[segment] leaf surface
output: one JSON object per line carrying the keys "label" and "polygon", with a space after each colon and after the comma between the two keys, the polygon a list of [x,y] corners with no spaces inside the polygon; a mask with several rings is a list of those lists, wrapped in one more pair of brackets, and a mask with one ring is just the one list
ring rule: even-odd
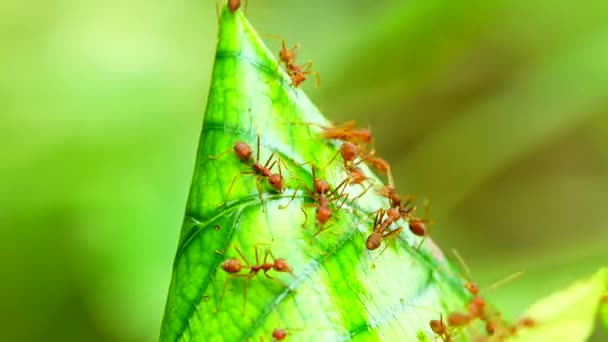
{"label": "leaf surface", "polygon": [[536,341],[586,341],[592,333],[595,325],[597,313],[600,309],[600,320],[606,325],[605,299],[608,292],[608,268],[602,268],[591,277],[579,281],[567,288],[540,300],[530,308],[524,316],[531,318],[536,322],[535,327],[528,329],[523,329],[513,341],[527,342]]}
{"label": "leaf surface", "polygon": [[[224,9],[221,18],[216,57],[191,188],[177,251],[161,332],[161,341],[240,340],[270,340],[273,329],[282,328],[299,340],[385,340],[416,341],[432,335],[427,322],[450,310],[464,307],[467,297],[460,280],[429,238],[418,250],[420,239],[409,232],[406,222],[397,222],[405,229],[379,258],[382,247],[371,252],[364,247],[371,230],[375,211],[389,204],[372,189],[354,201],[365,189],[362,185],[347,186],[349,199],[339,211],[332,205],[334,212],[327,229],[315,237],[314,210],[310,196],[300,188],[288,208],[280,209],[278,205],[286,205],[300,183],[310,186],[312,179],[310,163],[317,165],[317,176],[335,186],[348,177],[340,160],[327,164],[337,152],[337,143],[320,139],[318,127],[295,123],[304,122],[330,125],[301,90],[291,86],[289,78],[277,66],[277,62],[239,11],[233,14]],[[256,136],[260,134],[260,162],[264,163],[272,153],[286,163],[282,169],[285,189],[281,194],[272,191],[264,178],[259,183],[263,201],[259,197],[254,174],[238,175],[243,171],[252,170],[229,151],[236,141],[247,142],[256,156]],[[242,277],[230,279],[226,284],[227,274],[219,266],[225,259],[239,257],[235,245],[250,263],[255,263],[257,249],[260,263],[266,250],[270,250],[275,258],[284,258],[293,269],[293,275],[268,271],[275,280],[264,277],[263,272],[248,280]],[[379,187],[380,181],[364,166],[363,170]],[[238,174],[233,187],[223,206],[227,191]],[[220,301],[225,282],[225,297]]]}

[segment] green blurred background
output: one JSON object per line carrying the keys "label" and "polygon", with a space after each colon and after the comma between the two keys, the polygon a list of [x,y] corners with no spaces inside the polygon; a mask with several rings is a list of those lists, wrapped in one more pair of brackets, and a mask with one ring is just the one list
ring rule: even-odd
{"label": "green blurred background", "polygon": [[[486,294],[507,313],[515,316],[535,299],[590,273],[608,261],[608,212],[605,207],[608,184],[608,4],[603,0],[578,2],[547,0],[454,1],[448,0],[302,1],[250,0],[247,15],[262,34],[284,36],[289,44],[302,43],[300,61],[312,59],[322,78],[319,90],[310,82],[303,87],[328,117],[335,121],[355,119],[373,129],[379,154],[392,162],[399,190],[431,199],[436,223],[432,235],[447,253],[452,247],[461,251],[482,287],[523,269],[525,277]],[[0,228],[2,279],[0,284],[2,340],[119,341],[149,341],[157,339],[175,250],[191,177],[214,54],[217,25],[215,1],[63,0],[34,2],[7,0],[0,2],[0,144]],[[267,43],[278,52],[279,41],[268,38]]]}

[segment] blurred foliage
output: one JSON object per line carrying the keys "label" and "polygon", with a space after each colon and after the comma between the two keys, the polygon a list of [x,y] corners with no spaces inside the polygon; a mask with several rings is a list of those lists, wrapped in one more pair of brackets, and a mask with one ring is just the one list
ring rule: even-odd
{"label": "blurred foliage", "polygon": [[539,300],[523,313],[526,320],[531,320],[532,326],[528,328],[520,329],[519,334],[512,340],[521,342],[528,341],[581,341],[588,340],[591,336],[599,313],[601,319],[601,305],[602,297],[608,293],[608,268],[604,267],[596,272],[593,276],[587,277],[569,286]]}
{"label": "blurred foliage", "polygon": [[[318,90],[308,83],[305,88],[324,113],[337,121],[353,118],[374,129],[379,154],[392,161],[400,190],[431,198],[436,225],[433,234],[443,248],[459,248],[482,286],[522,269],[528,275],[487,295],[512,315],[540,296],[594,270],[607,261],[608,215],[603,205],[608,184],[608,43],[608,1],[593,0],[577,3],[566,1],[479,0],[379,1],[302,1],[250,0],[248,17],[263,33],[283,35],[289,43],[302,43],[302,61],[313,59],[322,81]],[[0,72],[0,122],[3,151],[0,155],[0,210],[2,321],[5,340],[153,340],[157,337],[190,180],[214,52],[217,22],[214,1],[146,2],[139,0],[60,0],[31,3],[13,0],[0,3]],[[268,43],[278,49],[279,42],[269,38]]]}

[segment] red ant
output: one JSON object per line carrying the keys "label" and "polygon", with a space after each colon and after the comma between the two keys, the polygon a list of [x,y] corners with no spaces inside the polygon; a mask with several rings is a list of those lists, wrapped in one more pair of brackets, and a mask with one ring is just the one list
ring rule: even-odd
{"label": "red ant", "polygon": [[447,326],[443,320],[443,316],[444,315],[440,314],[440,319],[438,320],[431,320],[429,321],[429,325],[432,331],[441,338],[443,342],[451,342],[452,340],[447,330]]}
{"label": "red ant", "polygon": [[[345,202],[348,195],[343,193],[343,191],[338,194],[339,191],[344,189],[349,178],[344,179],[337,187],[330,191],[330,186],[328,182],[324,180],[316,178],[314,163],[312,166],[312,175],[313,185],[311,190],[304,184],[302,183],[295,189],[293,194],[288,203],[283,206],[278,207],[282,209],[288,207],[295,197],[297,191],[301,186],[316,203],[310,204],[316,207],[315,219],[319,229],[313,234],[313,238],[326,229],[325,225],[333,215],[329,207],[329,204],[342,198],[345,198],[337,208],[338,212]],[[306,212],[302,207],[302,211],[305,216],[305,222],[301,225],[304,229],[309,218]]]}
{"label": "red ant", "polygon": [[[505,324],[497,317],[501,314],[493,313],[489,315],[486,311],[486,302],[479,294],[480,292],[477,284],[471,281],[467,281],[464,285],[464,288],[473,296],[467,305],[467,313],[457,312],[450,313],[448,317],[448,324],[451,326],[460,326],[465,325],[474,320],[479,319],[485,322],[486,333],[490,336],[494,334],[498,328],[504,329]],[[453,253],[461,265],[461,266],[470,279],[471,271],[460,254],[454,249]],[[500,281],[493,284],[486,289],[488,290],[497,287],[521,275],[523,272],[518,272]]]}
{"label": "red ant", "polygon": [[292,49],[287,49],[285,44],[285,40],[283,38],[281,43],[282,47],[280,51],[279,52],[279,63],[284,63],[287,69],[289,64],[294,64],[297,57],[297,51],[300,47],[299,43],[295,45]]}
{"label": "red ant", "polygon": [[[279,258],[275,258],[271,251],[267,249],[264,255],[263,262],[259,262],[258,246],[264,244],[255,244],[255,264],[251,265],[239,248],[233,245],[233,247],[246,265],[243,265],[237,258],[229,258],[222,262],[220,266],[223,270],[229,274],[227,279],[225,280],[222,292],[218,306],[215,311],[216,313],[219,311],[225,292],[228,283],[231,278],[244,277],[245,279],[243,297],[244,297],[244,301],[242,314],[244,314],[246,306],[247,290],[248,281],[262,271],[266,277],[287,289],[289,289],[289,287],[271,276],[267,273],[271,270],[278,272],[286,272],[294,275],[291,268],[285,259]],[[274,261],[271,263],[267,262],[268,256],[270,255]],[[249,269],[249,273],[240,274],[239,271]]]}
{"label": "red ant", "polygon": [[286,338],[287,334],[288,333],[284,330],[280,328],[275,328],[272,333],[272,338],[273,336],[274,341],[278,341],[283,340]]}
{"label": "red ant", "polygon": [[241,1],[239,0],[228,0],[227,5],[230,12],[233,13],[240,7],[241,3]]}
{"label": "red ant", "polygon": [[297,55],[296,51],[300,48],[300,44],[296,44],[291,50],[286,48],[284,39],[282,42],[282,46],[279,52],[279,65],[281,62],[285,64],[285,69],[292,82],[292,86],[297,87],[306,79],[305,75],[310,74],[314,74],[316,77],[316,84],[318,88],[320,81],[318,73],[314,71],[309,71],[312,66],[312,62],[307,62],[301,67],[295,64],[295,62]]}
{"label": "red ant", "polygon": [[463,326],[467,324],[471,321],[471,317],[466,313],[458,312],[453,312],[448,314],[447,322],[450,327],[459,327]]}
{"label": "red ant", "polygon": [[[235,142],[233,148],[222,152],[216,156],[209,156],[208,159],[216,159],[228,152],[233,151],[241,162],[252,168],[252,171],[243,171],[239,174],[253,174],[257,175],[256,181],[256,185],[261,203],[263,202],[262,193],[260,186],[260,181],[264,178],[266,178],[268,182],[277,192],[282,193],[283,191],[283,186],[281,164],[282,162],[279,157],[278,160],[272,160],[275,156],[275,152],[271,153],[271,154],[264,165],[259,163],[260,151],[260,136],[257,134],[257,150],[255,163],[251,157],[252,153],[252,149],[247,143],[240,141]],[[224,199],[224,204],[225,204],[238,176],[237,174],[233,179]],[[271,170],[275,164],[278,166],[278,173],[272,173]]]}
{"label": "red ant", "polygon": [[390,223],[386,221],[382,221],[383,217],[386,212],[381,208],[377,213],[374,222],[373,227],[373,231],[368,237],[366,241],[366,248],[369,250],[374,250],[378,248],[381,244],[383,239],[393,236],[397,235],[401,232],[403,228],[401,227],[396,228],[385,233],[386,230],[392,221]]}
{"label": "red ant", "polygon": [[[320,77],[316,71],[311,71],[310,69],[312,66],[312,62],[309,61],[301,67],[293,63],[287,64],[286,71],[292,82],[292,86],[297,87],[306,79],[305,75],[310,74],[314,74],[316,77],[316,86],[318,87],[320,83]],[[303,71],[302,67],[306,67]]]}
{"label": "red ant", "polygon": [[[272,337],[271,342],[281,341],[286,339],[288,335],[291,335],[294,330],[293,328],[288,330],[280,328],[274,328],[272,332]],[[264,342],[264,338],[265,337],[261,336],[259,338],[260,342]],[[296,330],[301,330],[299,329],[295,329]]]}
{"label": "red ant", "polygon": [[[425,223],[429,223],[428,217],[429,205],[425,205],[425,219],[420,219],[411,215],[416,210],[416,206],[408,207],[413,200],[413,196],[409,196],[404,204],[392,185],[386,185],[378,190],[378,194],[388,199],[391,207],[392,208],[386,211],[390,219],[395,221],[399,218],[402,218],[408,222],[408,227],[413,234],[420,237],[424,237],[428,235]],[[419,244],[422,245],[423,241]]]}
{"label": "red ant", "polygon": [[326,126],[317,123],[303,122],[291,122],[293,123],[319,127],[322,130],[320,135],[322,139],[333,139],[352,143],[359,146],[372,144],[372,136],[369,129],[356,129],[357,121],[352,120],[344,123],[329,125],[331,126]]}

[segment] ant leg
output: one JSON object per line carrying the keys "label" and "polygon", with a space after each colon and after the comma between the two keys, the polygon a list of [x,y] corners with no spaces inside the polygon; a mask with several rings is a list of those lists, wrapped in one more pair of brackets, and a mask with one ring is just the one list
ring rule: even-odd
{"label": "ant leg", "polygon": [[230,148],[214,156],[212,155],[208,155],[208,159],[212,159],[213,160],[218,159],[222,156],[231,151],[233,151],[233,148]]}
{"label": "ant leg", "polygon": [[251,266],[247,259],[241,251],[236,245],[233,245],[233,247],[240,256],[247,266],[249,268],[251,268]]}
{"label": "ant leg", "polygon": [[[427,223],[429,227],[428,228],[423,237],[416,248],[418,250],[420,249],[429,235],[432,229],[434,222],[433,222],[428,219],[430,210],[430,204],[427,198],[425,201],[424,207],[425,205],[425,211],[424,216],[422,222]],[[412,208],[415,209],[415,207]]]}
{"label": "ant leg", "polygon": [[[263,263],[261,264],[266,264],[267,260],[270,250],[268,249],[266,249],[266,251],[264,255]],[[255,248],[256,260],[256,264],[259,265],[260,265],[258,257],[258,244],[256,244]]]}
{"label": "ant leg", "polygon": [[220,202],[220,206],[227,204],[227,200],[230,193],[239,175],[237,174],[233,179],[229,188],[225,196],[224,195],[224,200],[221,204]]}
{"label": "ant leg", "polygon": [[231,279],[239,277],[245,277],[248,275],[246,274],[231,274],[230,276],[229,274],[224,283],[222,291],[218,305],[214,311],[215,314],[217,314],[223,302],[223,300],[228,283]]}
{"label": "ant leg", "polygon": [[305,212],[304,208],[300,208],[303,213],[304,213],[305,217],[305,221],[302,225],[302,229],[306,229],[307,217],[308,217],[306,211]]}
{"label": "ant leg", "polygon": [[350,177],[347,177],[340,183],[327,195],[327,198],[331,198],[333,196],[342,188],[342,190],[338,196],[338,198],[342,196],[343,195],[346,188],[347,185],[348,187],[348,182],[350,179]]}
{"label": "ant leg", "polygon": [[303,74],[314,74],[316,78],[316,83],[315,81],[316,88],[319,88],[320,84],[320,77],[318,73],[319,72],[313,71],[308,71]]}
{"label": "ant leg", "polygon": [[315,71],[311,71],[310,69],[312,66],[312,61],[308,61],[301,66],[302,69],[304,69],[302,73],[305,74],[314,74],[316,77],[316,87],[318,88],[320,84],[320,78],[319,74]]}
{"label": "ant leg", "polygon": [[337,208],[336,211],[338,212],[340,211],[342,207],[348,199],[349,195],[347,192],[346,194],[342,194],[336,198],[336,200],[341,199],[339,198],[344,197],[344,199]]}
{"label": "ant leg", "polygon": [[247,288],[248,282],[250,278],[251,277],[247,276],[246,275],[244,283],[243,296],[243,308],[241,314],[243,316],[244,316],[246,311],[246,307],[247,299],[246,301],[247,295]]}
{"label": "ant leg", "polygon": [[351,202],[354,203],[360,198],[368,192],[373,186],[373,184],[365,188],[360,194],[353,198]]}
{"label": "ant leg", "polygon": [[[257,145],[256,162],[259,163],[260,151],[260,135],[258,134],[256,134]],[[252,117],[252,121],[253,123],[253,119]],[[257,132],[257,127],[256,130]]]}
{"label": "ant leg", "polygon": [[215,314],[217,314],[223,302],[223,296],[224,298],[226,288],[229,281],[232,277],[228,276],[225,281],[223,287],[223,288],[218,305],[214,311]]}
{"label": "ant leg", "polygon": [[324,168],[325,168],[332,164],[333,160],[334,162],[336,158],[337,158],[340,153],[339,149],[336,153],[325,166]]}
{"label": "ant leg", "polygon": [[261,179],[264,177],[262,176],[261,175],[256,178],[256,186],[261,204],[262,210],[264,212],[265,212],[264,199],[263,201],[262,192],[260,186]]}
{"label": "ant leg", "polygon": [[[276,161],[273,161],[271,165],[270,163],[276,154],[276,152],[272,152],[268,159],[267,160],[264,166],[265,168],[272,169],[276,163]],[[270,164],[270,167],[269,165]]]}
{"label": "ant leg", "polygon": [[284,209],[288,207],[295,197],[300,187],[300,186],[304,185],[301,183],[295,188],[294,192],[289,201],[286,205],[279,205],[279,209]]}
{"label": "ant leg", "polygon": [[388,238],[390,238],[390,243],[389,241],[385,242],[385,246],[382,250],[376,257],[373,262],[379,258],[389,246],[397,237],[399,234],[403,229],[402,227],[398,227],[398,228],[386,233],[382,236],[383,239]]}
{"label": "ant leg", "polygon": [[270,275],[266,273],[263,274],[267,277],[267,278],[280,285],[286,289],[290,291],[292,291],[291,288],[282,282],[278,280]]}
{"label": "ant leg", "polygon": [[388,182],[391,187],[394,187],[394,181],[391,169],[389,165],[387,172],[386,172],[387,174]]}
{"label": "ant leg", "polygon": [[328,225],[327,226],[321,225],[319,229],[313,235],[311,239],[312,242],[312,239],[322,232],[328,230],[333,224],[333,223]]}

